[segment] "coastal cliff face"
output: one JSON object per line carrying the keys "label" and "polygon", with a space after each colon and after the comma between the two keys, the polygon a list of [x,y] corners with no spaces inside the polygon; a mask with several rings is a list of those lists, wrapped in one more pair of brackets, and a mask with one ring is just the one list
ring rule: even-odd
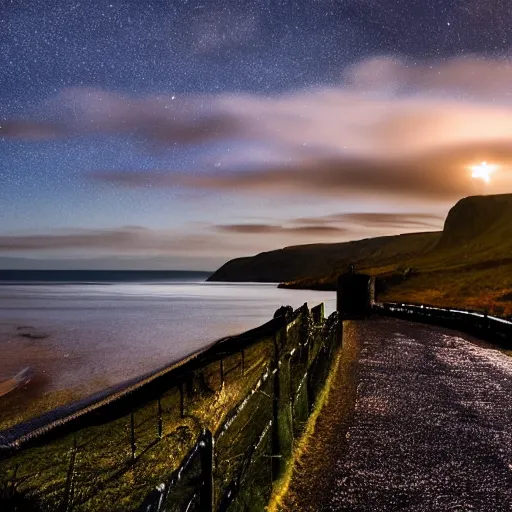
{"label": "coastal cliff face", "polygon": [[384,300],[406,301],[444,306],[462,306],[489,310],[498,314],[512,315],[512,194],[470,197],[460,200],[449,212],[442,233],[424,233],[376,238],[337,244],[325,244],[290,247],[228,262],[209,278],[213,281],[243,281],[280,282],[282,287],[334,290],[337,276],[351,264],[355,264],[356,270],[378,276],[380,283],[380,297]]}
{"label": "coastal cliff face", "polygon": [[479,245],[488,246],[498,253],[505,244],[508,248],[511,244],[512,226],[512,194],[469,197],[461,200],[451,209],[446,219],[442,235],[437,246],[438,250],[454,247]]}

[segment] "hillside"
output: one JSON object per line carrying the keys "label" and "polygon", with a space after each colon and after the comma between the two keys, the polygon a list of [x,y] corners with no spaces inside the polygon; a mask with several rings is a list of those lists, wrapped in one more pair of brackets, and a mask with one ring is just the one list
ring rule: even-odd
{"label": "hillside", "polygon": [[208,280],[212,281],[263,282],[280,282],[314,278],[319,279],[333,271],[337,273],[345,271],[349,264],[354,263],[359,267],[368,263],[381,266],[393,265],[398,259],[406,261],[418,256],[432,247],[439,240],[440,232],[411,234],[373,238],[356,241],[334,244],[322,244],[294,246],[259,254],[253,257],[240,258],[229,261],[214,273]]}
{"label": "hillside", "polygon": [[459,306],[488,310],[497,314],[512,315],[512,195],[467,197],[457,203],[449,212],[440,240],[433,249],[415,259],[411,263],[415,270],[408,279],[387,288],[380,298],[388,300],[404,300],[427,303],[436,305]]}
{"label": "hillside", "polygon": [[437,305],[487,309],[498,314],[512,315],[512,195],[469,197],[461,200],[449,211],[442,233],[424,233],[376,238],[346,243],[298,246],[265,253],[249,258],[241,258],[227,263],[212,276],[210,280],[285,282],[280,286],[292,288],[334,289],[337,276],[353,262],[357,271],[379,276],[379,296],[382,300],[415,302]]}

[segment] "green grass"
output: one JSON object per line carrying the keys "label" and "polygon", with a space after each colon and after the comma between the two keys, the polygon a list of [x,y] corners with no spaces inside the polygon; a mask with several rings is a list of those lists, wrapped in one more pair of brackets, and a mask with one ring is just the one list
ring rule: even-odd
{"label": "green grass", "polygon": [[194,388],[185,400],[185,415],[181,418],[179,388],[172,388],[164,392],[161,398],[163,437],[158,437],[158,401],[154,400],[134,410],[136,457],[135,464],[131,465],[131,418],[129,414],[111,421],[86,428],[52,442],[22,450],[19,454],[0,462],[0,489],[12,490],[12,480],[16,482],[16,492],[36,501],[45,510],[58,510],[65,501],[65,489],[72,457],[75,457],[72,504],[75,511],[105,510],[105,503],[110,511],[123,511],[135,508],[156,485],[167,480],[173,471],[178,468],[187,453],[194,444],[203,427],[216,431],[228,413],[254,386],[266,366],[273,351],[273,338],[266,338],[245,350],[245,373],[241,373],[241,356],[237,353],[224,359],[225,383],[221,386],[219,362],[212,363],[206,367],[200,380],[202,385]]}

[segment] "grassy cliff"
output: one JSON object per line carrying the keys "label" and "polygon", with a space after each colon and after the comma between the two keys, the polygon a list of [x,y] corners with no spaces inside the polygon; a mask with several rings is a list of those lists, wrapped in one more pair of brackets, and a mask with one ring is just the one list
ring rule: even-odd
{"label": "grassy cliff", "polygon": [[462,306],[479,309],[486,309],[494,313],[512,315],[512,195],[498,195],[465,198],[457,203],[450,211],[447,217],[442,235],[434,248],[415,259],[411,264],[414,269],[409,278],[390,287],[381,295],[384,300],[406,300],[437,305]]}
{"label": "grassy cliff", "polygon": [[442,233],[423,233],[376,238],[346,243],[297,246],[260,254],[251,258],[241,258],[227,263],[212,276],[210,280],[282,282],[281,286],[293,288],[334,289],[337,276],[353,263],[358,271],[379,276],[381,300],[416,302],[442,306],[455,306],[489,310],[494,313],[512,315],[512,195],[467,197],[458,202],[449,212]]}

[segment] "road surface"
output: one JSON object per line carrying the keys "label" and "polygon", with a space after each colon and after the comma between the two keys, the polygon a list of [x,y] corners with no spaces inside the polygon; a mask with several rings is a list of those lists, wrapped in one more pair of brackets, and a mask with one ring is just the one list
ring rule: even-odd
{"label": "road surface", "polygon": [[[512,511],[512,358],[496,350],[468,342],[470,338],[447,330],[398,320],[377,318],[367,322],[355,322],[347,328],[346,343],[359,345],[359,356],[351,365],[353,395],[333,386],[327,405],[322,410],[313,441],[318,449],[307,451],[292,480],[288,509],[297,510],[384,511]],[[346,403],[352,399],[352,410],[347,414]]]}

